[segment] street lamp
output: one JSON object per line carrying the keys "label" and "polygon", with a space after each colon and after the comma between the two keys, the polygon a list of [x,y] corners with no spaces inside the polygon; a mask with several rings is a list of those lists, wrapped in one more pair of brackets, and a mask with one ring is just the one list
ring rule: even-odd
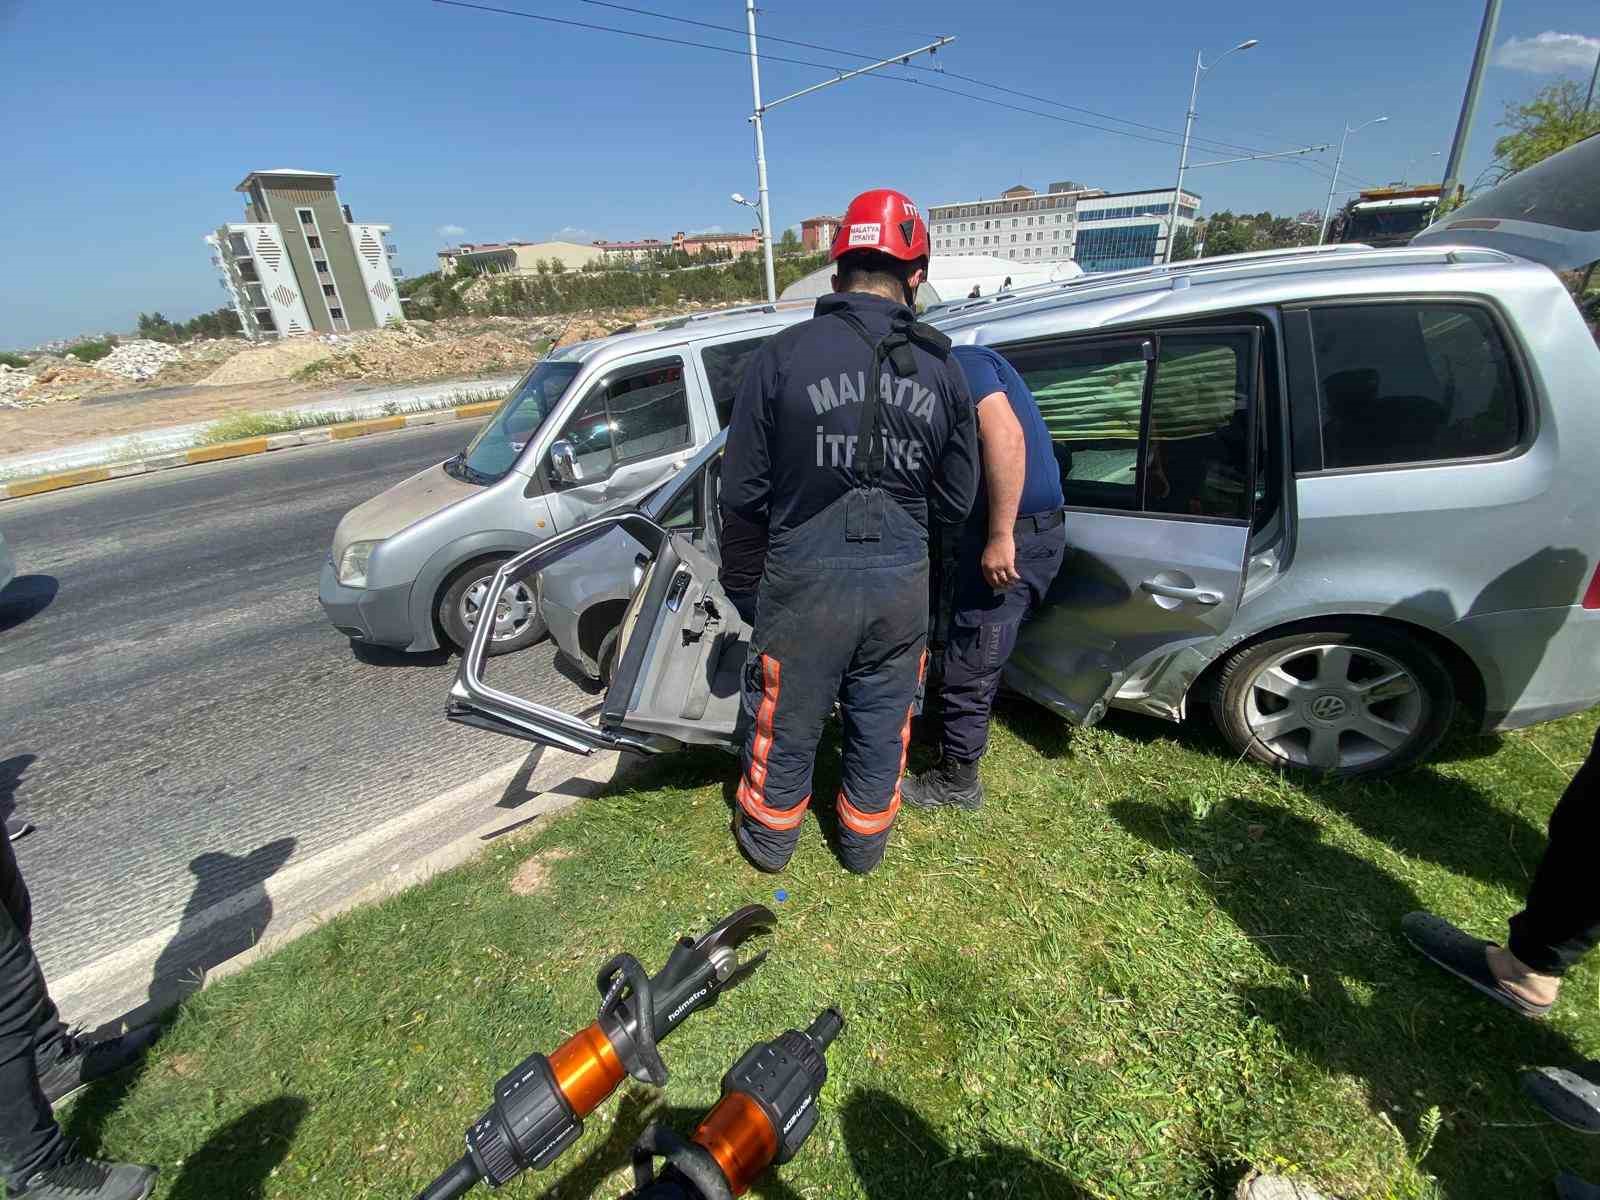
{"label": "street lamp", "polygon": [[[1253,48],[1259,44],[1258,38],[1244,41],[1218,56],[1209,66],[1203,63],[1203,52],[1197,52],[1196,65],[1187,113],[1176,186],[1170,212],[1171,222],[1169,228],[1175,230],[1184,177],[1188,166],[1188,158],[1193,122],[1197,114],[1195,105],[1201,74],[1215,67],[1222,59],[1235,52]],[[1169,236],[1164,261],[1170,263],[1173,239]]]}
{"label": "street lamp", "polygon": [[740,192],[731,193],[731,200],[736,204],[754,209],[764,244],[767,239],[766,227],[763,214],[759,202],[748,199]]}
{"label": "street lamp", "polygon": [[1330,183],[1329,191],[1318,239],[1318,245],[1324,245],[1336,190],[1339,172],[1341,168],[1347,140],[1351,134],[1374,124],[1386,122],[1389,118],[1385,115],[1372,119],[1356,127],[1345,126],[1336,163]]}

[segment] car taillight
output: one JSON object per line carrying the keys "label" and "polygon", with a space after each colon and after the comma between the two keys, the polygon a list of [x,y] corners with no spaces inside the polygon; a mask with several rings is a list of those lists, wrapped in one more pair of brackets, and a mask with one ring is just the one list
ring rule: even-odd
{"label": "car taillight", "polygon": [[1582,598],[1581,605],[1585,610],[1595,610],[1600,609],[1600,563],[1597,563],[1594,575],[1591,579]]}

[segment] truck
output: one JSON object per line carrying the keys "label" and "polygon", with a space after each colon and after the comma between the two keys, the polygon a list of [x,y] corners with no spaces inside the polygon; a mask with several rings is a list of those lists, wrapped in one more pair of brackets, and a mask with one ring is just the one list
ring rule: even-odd
{"label": "truck", "polygon": [[1430,224],[1440,199],[1441,184],[1412,186],[1393,186],[1365,189],[1336,217],[1328,241],[1344,243],[1359,243],[1376,247],[1403,246]]}

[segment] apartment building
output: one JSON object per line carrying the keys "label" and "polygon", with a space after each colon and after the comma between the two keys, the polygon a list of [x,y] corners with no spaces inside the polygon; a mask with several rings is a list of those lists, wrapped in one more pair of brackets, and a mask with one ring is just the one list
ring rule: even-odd
{"label": "apartment building", "polygon": [[829,250],[842,222],[842,218],[837,216],[815,216],[802,220],[801,225],[801,241],[806,250],[812,252],[824,252]]}
{"label": "apartment building", "polygon": [[311,332],[340,333],[379,328],[403,317],[396,279],[400,273],[390,263],[397,250],[388,240],[390,225],[355,221],[349,206],[340,200],[335,185],[338,174],[281,168],[248,173],[235,189],[245,195],[245,220],[225,224],[204,237],[246,334],[253,339]]}
{"label": "apartment building", "polygon": [[562,241],[530,242],[513,241],[502,243],[464,243],[455,247],[447,247],[437,253],[438,268],[442,274],[449,275],[462,268],[475,273],[515,275],[537,274],[539,263],[559,262],[566,270],[579,270],[604,258],[602,247]]}
{"label": "apartment building", "polygon": [[[960,256],[996,256],[1022,262],[1077,261],[1087,273],[1153,264],[1165,255],[1173,188],[1113,193],[1070,181],[1051,183],[1043,194],[1020,184],[992,198],[933,205],[928,210],[933,253]],[[1176,222],[1178,229],[1192,229],[1201,198],[1185,189]]]}

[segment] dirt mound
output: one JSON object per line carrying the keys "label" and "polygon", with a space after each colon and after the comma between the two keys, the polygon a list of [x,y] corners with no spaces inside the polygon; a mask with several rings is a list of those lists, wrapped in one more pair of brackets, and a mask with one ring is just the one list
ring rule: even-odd
{"label": "dirt mound", "polygon": [[13,403],[19,407],[31,407],[74,399],[116,387],[128,387],[127,381],[70,359],[30,364],[34,369],[34,382],[15,397]]}
{"label": "dirt mound", "polygon": [[205,385],[214,386],[261,382],[287,378],[332,354],[334,350],[320,337],[306,336],[281,340],[268,345],[242,351],[232,356],[198,382]]}

